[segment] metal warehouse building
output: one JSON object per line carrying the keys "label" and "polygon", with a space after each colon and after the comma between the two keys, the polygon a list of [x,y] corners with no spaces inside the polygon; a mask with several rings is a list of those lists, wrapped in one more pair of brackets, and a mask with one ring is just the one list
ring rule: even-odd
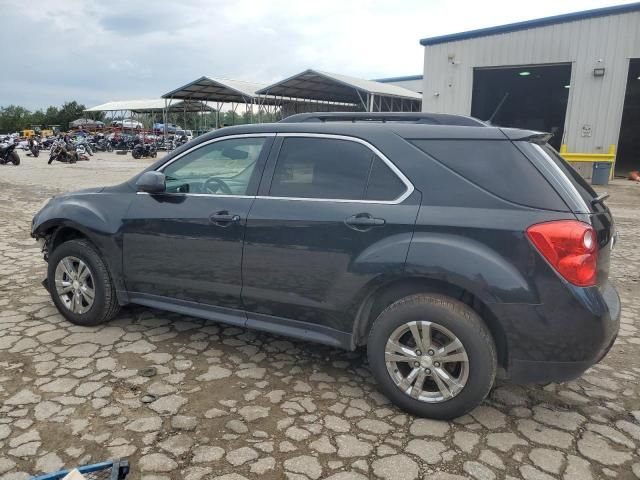
{"label": "metal warehouse building", "polygon": [[565,152],[565,158],[586,162],[616,157],[616,173],[622,174],[634,169],[640,169],[640,2],[442,36],[422,39],[420,43],[424,46],[424,77],[422,83],[422,111],[468,114],[498,125],[535,129],[555,133],[551,143]]}

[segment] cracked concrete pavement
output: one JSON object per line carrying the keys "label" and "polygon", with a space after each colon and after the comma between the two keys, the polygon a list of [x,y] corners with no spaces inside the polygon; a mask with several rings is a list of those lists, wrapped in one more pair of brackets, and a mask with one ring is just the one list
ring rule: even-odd
{"label": "cracked concrete pavement", "polygon": [[543,386],[515,386],[499,382],[485,403],[470,414],[449,423],[415,419],[399,410],[377,391],[362,351],[352,353],[142,307],[127,307],[109,324],[92,329],[69,325],[57,312],[41,284],[46,266],[29,232],[31,217],[46,198],[57,192],[123,181],[150,162],[98,152],[88,163],[46,165],[46,154],[35,160],[22,154],[22,166],[0,166],[0,480],[23,480],[34,474],[117,457],[127,457],[133,465],[131,479],[307,479],[484,479],[506,478],[587,480],[605,478],[640,479],[640,307],[636,301],[640,293],[640,185],[618,180],[607,188],[621,237],[613,256],[611,276],[623,298],[621,333],[608,357],[575,382]]}

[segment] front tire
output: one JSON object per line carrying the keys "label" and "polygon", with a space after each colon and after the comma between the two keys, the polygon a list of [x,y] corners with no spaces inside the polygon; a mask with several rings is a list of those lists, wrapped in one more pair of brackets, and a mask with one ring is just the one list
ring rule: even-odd
{"label": "front tire", "polygon": [[115,289],[106,265],[95,248],[87,241],[83,239],[74,239],[66,242],[57,247],[50,256],[48,262],[48,286],[52,300],[62,315],[73,324],[85,326],[94,326],[106,322],[115,316],[119,310]]}
{"label": "front tire", "polygon": [[477,313],[465,304],[449,297],[435,294],[417,294],[398,300],[383,311],[374,322],[368,338],[368,358],[373,375],[383,393],[399,407],[414,415],[436,419],[447,420],[463,415],[480,404],[489,393],[495,377],[497,365],[496,348],[489,330]]}

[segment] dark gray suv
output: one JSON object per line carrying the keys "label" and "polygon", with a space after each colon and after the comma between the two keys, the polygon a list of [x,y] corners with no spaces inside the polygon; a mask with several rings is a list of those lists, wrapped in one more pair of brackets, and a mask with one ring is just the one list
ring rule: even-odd
{"label": "dark gray suv", "polygon": [[400,407],[417,415],[443,419],[461,415],[480,403],[490,391],[498,369],[517,383],[571,380],[604,357],[617,335],[620,311],[619,297],[607,279],[610,253],[616,238],[612,217],[604,202],[546,142],[549,136],[538,132],[492,127],[470,117],[436,114],[300,114],[279,123],[227,128],[196,138],[121,185],[85,190],[53,198],[33,219],[32,235],[41,241],[48,265],[48,288],[59,311],[74,324],[95,325],[111,319],[122,305],[133,303],[350,349],[366,345],[371,369],[382,391]]}

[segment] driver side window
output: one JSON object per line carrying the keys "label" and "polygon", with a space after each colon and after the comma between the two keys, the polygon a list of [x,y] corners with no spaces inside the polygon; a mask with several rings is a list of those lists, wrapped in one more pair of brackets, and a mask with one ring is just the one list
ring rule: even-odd
{"label": "driver side window", "polygon": [[166,167],[163,171],[166,177],[166,191],[170,193],[188,193],[234,195],[246,195],[252,175],[266,139],[262,137],[246,137],[218,141],[203,146],[185,155]]}

